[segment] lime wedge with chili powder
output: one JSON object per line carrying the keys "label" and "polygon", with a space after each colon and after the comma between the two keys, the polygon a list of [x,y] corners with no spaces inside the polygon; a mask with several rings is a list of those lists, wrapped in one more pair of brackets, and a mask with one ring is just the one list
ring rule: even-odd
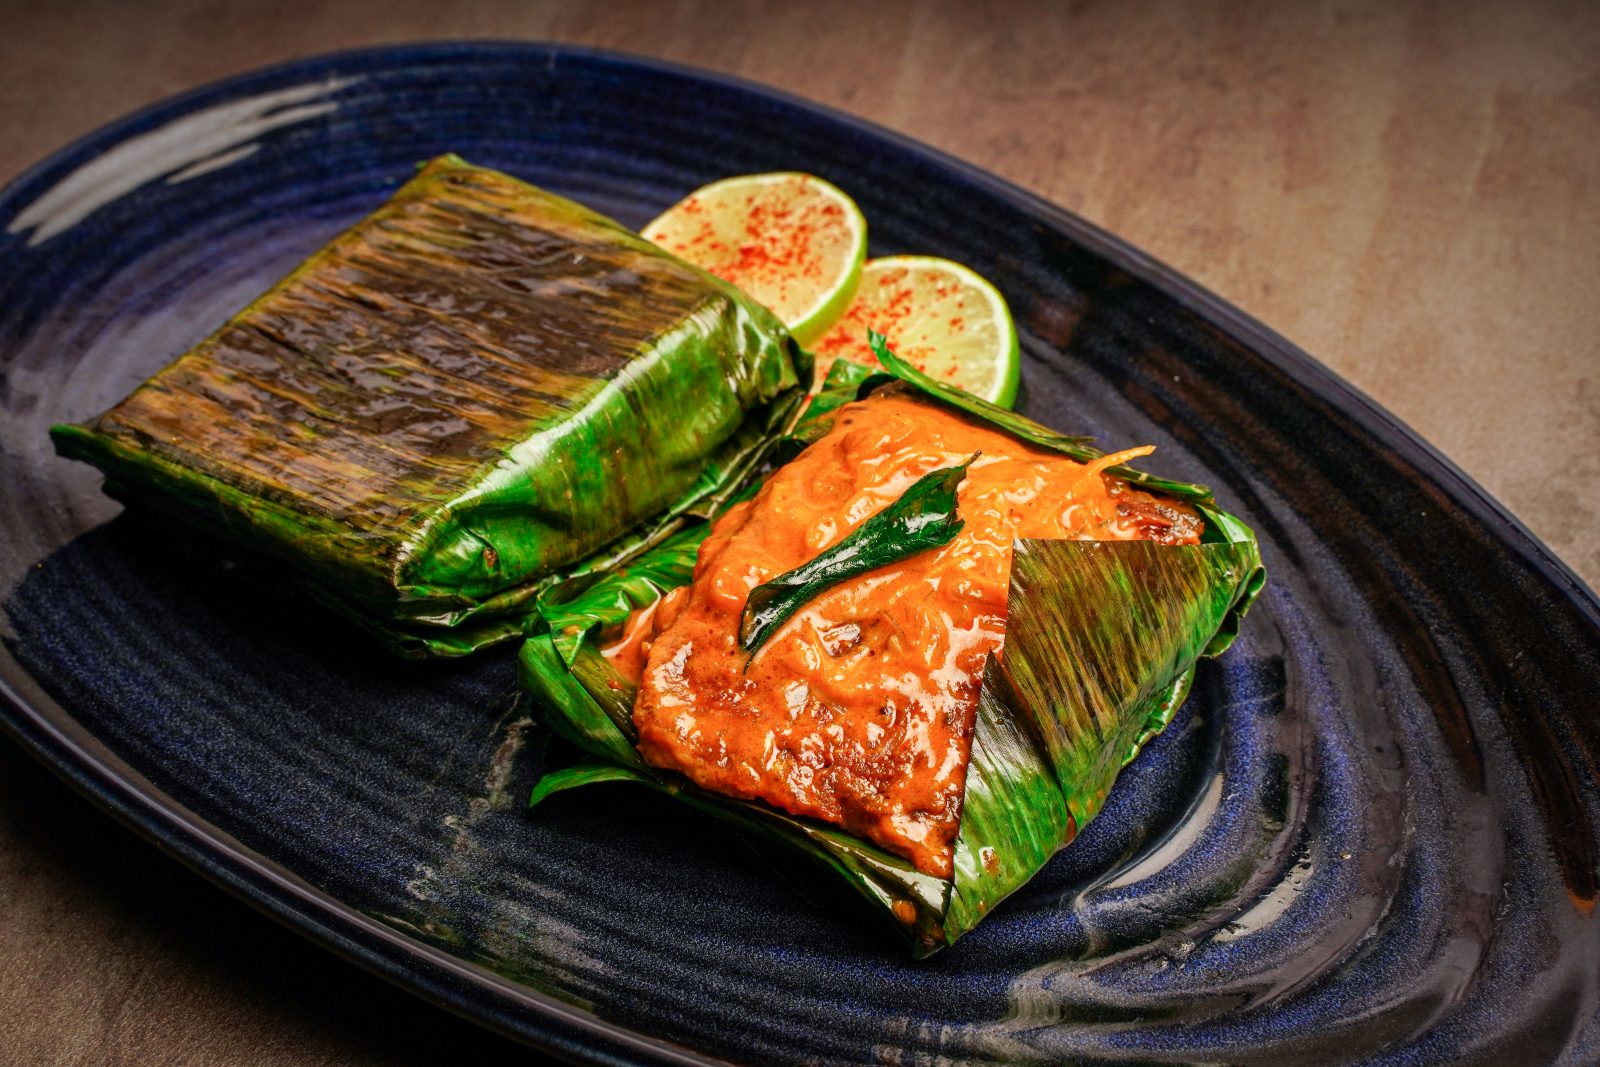
{"label": "lime wedge with chili powder", "polygon": [[837,187],[813,175],[797,172],[778,172],[730,177],[700,188],[641,229],[643,237],[738,287],[777,314],[800,344],[809,345],[837,320],[855,294],[866,252],[866,222],[855,203]]}
{"label": "lime wedge with chili powder", "polygon": [[843,358],[871,366],[878,365],[866,339],[869,328],[884,334],[891,349],[926,373],[1008,409],[1014,404],[1019,380],[1019,343],[1012,316],[1004,298],[986,279],[959,263],[934,257],[906,255],[872,259],[865,264],[855,297],[836,324],[812,346],[820,380],[834,360]]}

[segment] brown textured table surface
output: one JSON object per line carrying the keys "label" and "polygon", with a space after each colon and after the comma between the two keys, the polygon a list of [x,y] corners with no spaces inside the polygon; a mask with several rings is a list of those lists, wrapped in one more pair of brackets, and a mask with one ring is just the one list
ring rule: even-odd
{"label": "brown textured table surface", "polygon": [[[183,89],[267,63],[350,46],[441,37],[542,39],[608,46],[737,74],[870,118],[994,171],[1090,219],[1190,275],[1301,345],[1397,414],[1489,489],[1592,586],[1600,584],[1600,4],[1205,3],[1201,4],[561,3],[425,0],[355,3],[46,3],[0,0],[0,180],[119,114]],[[0,742],[0,1064],[405,1064],[531,1057],[342,963],[204,883],[88,806],[8,743]]]}

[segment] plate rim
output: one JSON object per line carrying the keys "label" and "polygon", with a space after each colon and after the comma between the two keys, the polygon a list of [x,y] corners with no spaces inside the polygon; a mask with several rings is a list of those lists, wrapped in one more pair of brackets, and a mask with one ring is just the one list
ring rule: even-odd
{"label": "plate rim", "polygon": [[[1086,219],[972,163],[872,121],[742,77],[630,52],[554,41],[489,39],[443,39],[365,46],[308,55],[232,74],[157,100],[81,134],[22,171],[0,188],[0,216],[26,206],[62,176],[139,131],[261,85],[371,68],[397,69],[495,54],[541,57],[557,75],[563,60],[583,60],[685,78],[812,113],[922,157],[945,173],[996,197],[1070,238],[1232,337],[1389,448],[1476,518],[1510,553],[1548,581],[1594,630],[1600,630],[1600,596],[1485,488],[1393,413],[1291,341],[1180,272]],[[491,1030],[575,1062],[713,1064],[728,1062],[624,1026],[411,937],[322,891],[178,802],[105,746],[30,676],[6,650],[3,666],[14,668],[23,686],[0,672],[0,731],[84,796],[167,854],[307,939],[424,999]]]}

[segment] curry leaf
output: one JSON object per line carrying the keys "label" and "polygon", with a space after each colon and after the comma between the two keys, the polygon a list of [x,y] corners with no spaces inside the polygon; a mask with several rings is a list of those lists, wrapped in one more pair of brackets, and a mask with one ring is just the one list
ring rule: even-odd
{"label": "curry leaf", "polygon": [[741,618],[740,641],[742,649],[752,653],[803,605],[832,586],[884,566],[949,543],[964,526],[957,513],[957,489],[975,455],[963,463],[943,468],[923,476],[885,509],[867,519],[849,535],[808,562],[756,587],[749,595]]}

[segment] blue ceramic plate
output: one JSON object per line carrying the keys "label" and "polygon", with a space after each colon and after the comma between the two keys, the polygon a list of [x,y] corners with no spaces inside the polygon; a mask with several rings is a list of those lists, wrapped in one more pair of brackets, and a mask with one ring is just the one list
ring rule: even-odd
{"label": "blue ceramic plate", "polygon": [[[137,829],[295,928],[426,997],[540,1046],[606,1062],[1191,1062],[1594,1062],[1600,1058],[1598,893],[1600,604],[1505,511],[1388,415],[1282,340],[1132,249],[997,179],[868,125],[745,84],[611,55],[531,45],[447,45],[352,53],[240,77],[135,115],[57,154],[0,195],[0,589],[5,589],[4,724],[20,742]],[[871,223],[874,250],[952,256],[993,279],[1015,307],[1025,355],[1022,409],[1051,425],[1113,444],[1157,443],[1161,472],[1207,483],[1259,532],[1272,581],[1231,653],[1207,665],[1176,724],[1123,775],[1101,816],[1031,884],[952,950],[917,965],[852,900],[780,876],[714,823],[629,787],[584,791],[527,815],[522,802],[546,762],[546,739],[515,705],[508,654],[441,666],[397,663],[223,554],[178,547],[158,519],[117,512],[91,469],[52,457],[45,426],[97,412],[183,350],[405,179],[417,160],[450,150],[639,223],[696,185],[730,173],[805,167],[856,196]]]}

